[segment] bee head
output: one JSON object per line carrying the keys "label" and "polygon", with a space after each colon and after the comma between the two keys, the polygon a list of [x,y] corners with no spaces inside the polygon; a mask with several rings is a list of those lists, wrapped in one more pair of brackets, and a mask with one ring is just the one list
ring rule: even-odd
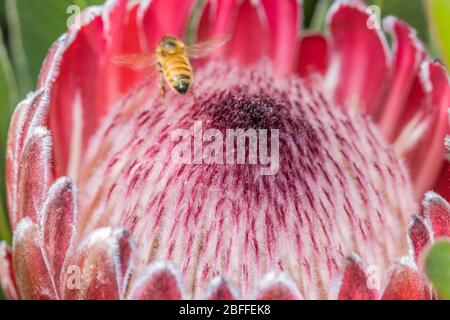
{"label": "bee head", "polygon": [[174,36],[164,36],[160,41],[157,48],[160,54],[165,55],[170,55],[179,54],[185,49],[185,45],[184,44],[181,40]]}

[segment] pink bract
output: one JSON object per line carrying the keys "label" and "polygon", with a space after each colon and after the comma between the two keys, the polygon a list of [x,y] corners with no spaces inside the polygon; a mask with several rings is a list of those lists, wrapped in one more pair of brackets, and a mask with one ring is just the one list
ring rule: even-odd
{"label": "pink bract", "polygon": [[[390,47],[382,30],[367,28],[368,13],[361,1],[336,1],[328,13],[326,34],[301,32],[302,6],[296,1],[206,0],[196,29],[199,41],[218,35],[232,34],[230,42],[210,58],[195,63],[194,99],[170,93],[163,104],[155,83],[146,73],[128,70],[111,63],[116,55],[151,51],[162,36],[172,34],[183,38],[195,1],[158,0],[141,2],[117,0],[86,10],[82,27],[70,30],[54,43],[44,63],[36,90],[18,105],[10,125],[7,154],[7,182],[9,217],[13,230],[13,245],[0,244],[0,282],[8,299],[241,299],[431,299],[436,296],[422,271],[423,252],[438,238],[450,237],[449,174],[444,140],[449,133],[450,84],[445,66],[433,61],[411,27],[393,16],[385,19],[382,27],[395,39]],[[169,158],[177,144],[169,138],[176,128],[188,129],[200,120],[207,129],[280,129],[280,168],[275,176],[259,176],[260,165],[177,164]]]}

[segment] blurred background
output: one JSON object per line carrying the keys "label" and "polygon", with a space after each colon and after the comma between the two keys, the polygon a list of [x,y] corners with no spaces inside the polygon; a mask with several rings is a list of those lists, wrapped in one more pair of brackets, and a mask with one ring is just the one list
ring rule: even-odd
{"label": "blurred background", "polygon": [[[52,43],[63,33],[67,30],[68,19],[72,19],[79,11],[89,5],[98,5],[104,3],[104,0],[0,0],[0,240],[12,241],[6,211],[4,175],[5,159],[5,145],[10,117],[18,101],[24,98],[35,86],[41,65]],[[417,30],[419,36],[428,47],[434,57],[449,65],[450,61],[450,0],[365,0],[370,5],[377,5],[382,17],[389,15],[395,15],[405,20]],[[303,0],[304,10],[303,29],[324,30],[326,12],[335,0]],[[198,0],[200,5],[205,0]],[[195,25],[195,17],[191,24]],[[187,39],[193,39],[190,34]]]}

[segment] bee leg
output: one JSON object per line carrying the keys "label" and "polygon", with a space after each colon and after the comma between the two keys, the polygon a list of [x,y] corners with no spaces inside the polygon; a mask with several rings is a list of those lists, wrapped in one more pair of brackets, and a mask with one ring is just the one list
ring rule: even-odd
{"label": "bee leg", "polygon": [[160,91],[161,95],[161,104],[164,104],[165,101],[166,91],[164,80],[164,78],[162,72],[160,72],[158,76],[158,87]]}

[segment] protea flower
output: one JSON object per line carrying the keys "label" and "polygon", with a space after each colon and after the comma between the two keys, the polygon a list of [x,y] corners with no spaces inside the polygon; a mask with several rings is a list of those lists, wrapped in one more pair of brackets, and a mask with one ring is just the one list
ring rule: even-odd
{"label": "protea flower", "polygon": [[[450,236],[449,179],[444,140],[449,131],[450,88],[447,71],[439,62],[433,62],[409,25],[392,16],[384,21],[384,28],[395,40],[390,48],[381,30],[368,28],[369,15],[360,1],[336,1],[328,15],[328,34],[298,33],[302,5],[294,0],[276,1],[205,1],[198,25],[198,40],[229,33],[232,40],[219,52],[195,65],[194,99],[170,93],[162,103],[155,83],[147,74],[126,70],[112,63],[113,57],[129,53],[149,52],[161,37],[170,34],[183,38],[194,1],[157,0],[137,3],[117,0],[87,11],[81,28],[72,28],[55,43],[44,62],[37,89],[18,105],[12,120],[7,148],[7,179],[9,214],[13,232],[12,250],[2,245],[1,280],[5,293],[12,299],[186,299],[198,298],[317,299],[431,299],[435,294],[422,271],[422,253],[436,238]],[[272,175],[260,175],[263,164],[178,163],[170,157],[179,142],[171,140],[172,131],[192,128],[197,120],[207,129],[275,129],[279,130],[279,169]]]}

